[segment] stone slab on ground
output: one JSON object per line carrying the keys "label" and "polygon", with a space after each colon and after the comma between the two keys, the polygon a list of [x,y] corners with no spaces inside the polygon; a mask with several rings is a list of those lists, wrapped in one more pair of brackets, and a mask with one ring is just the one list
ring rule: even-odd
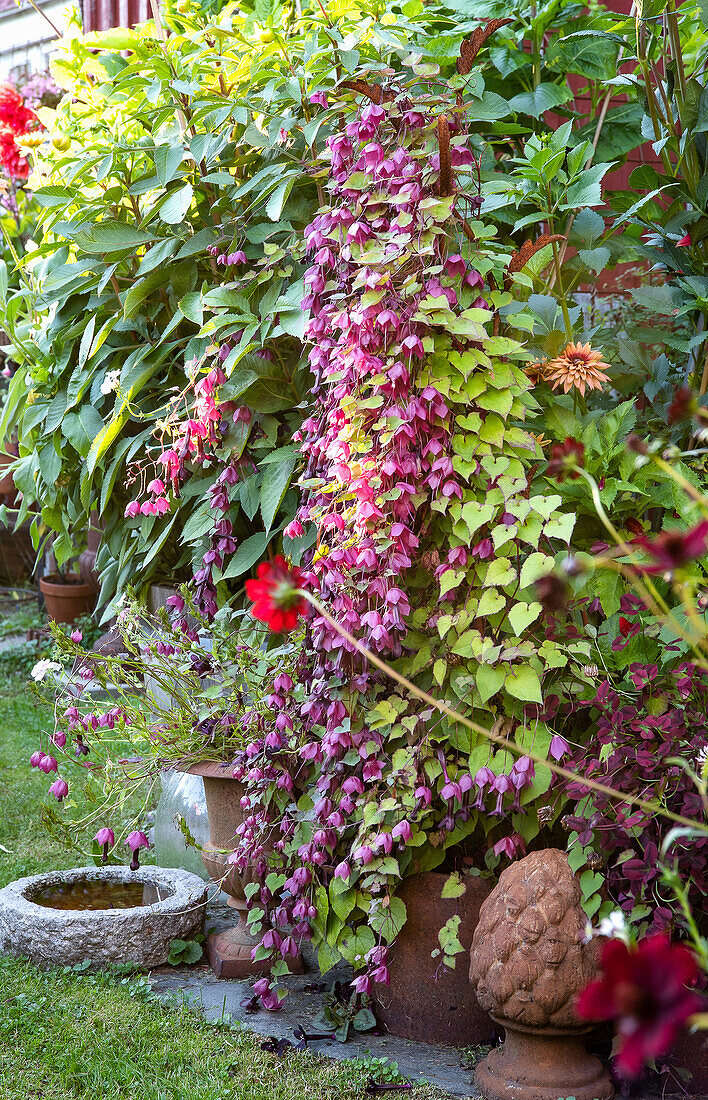
{"label": "stone slab on ground", "polygon": [[[153,969],[151,976],[153,989],[162,995],[182,995],[202,1010],[207,1019],[218,1020],[225,1013],[256,1034],[293,1040],[293,1030],[302,1025],[307,1032],[321,1007],[320,994],[304,988],[318,980],[319,975],[311,973],[288,978],[282,984],[287,986],[289,993],[280,1012],[272,1013],[261,1010],[256,1013],[247,1013],[241,1006],[241,1002],[252,994],[250,981],[222,980],[216,978],[210,968],[170,968]],[[308,1051],[338,1060],[360,1057],[369,1052],[373,1058],[386,1058],[397,1063],[400,1074],[415,1080],[424,1079],[453,1096],[479,1098],[479,1094],[472,1083],[472,1070],[464,1068],[460,1061],[460,1051],[452,1047],[416,1042],[390,1035],[352,1033],[345,1045],[328,1039],[308,1043]]]}
{"label": "stone slab on ground", "polygon": [[[293,1031],[301,1025],[310,1034],[312,1022],[322,1008],[321,993],[309,987],[322,981],[313,956],[305,951],[305,973],[281,980],[279,984],[289,990],[280,1012],[271,1013],[261,1009],[255,1013],[247,1013],[240,1003],[253,995],[250,980],[223,980],[216,977],[210,967],[162,967],[150,971],[153,990],[167,998],[171,995],[183,996],[210,1020],[219,1020],[225,1014],[256,1034],[293,1040]],[[462,1066],[460,1049],[443,1045],[421,1043],[387,1034],[355,1033],[352,1028],[348,1041],[344,1044],[328,1039],[307,1042],[309,1052],[338,1060],[360,1057],[370,1053],[373,1058],[385,1058],[397,1063],[400,1074],[413,1080],[424,1079],[453,1096],[481,1098],[473,1083],[473,1070]],[[215,899],[207,902],[207,932],[219,932],[234,926],[233,910]],[[325,987],[329,989],[336,979],[350,980],[350,973],[335,968],[326,975]]]}

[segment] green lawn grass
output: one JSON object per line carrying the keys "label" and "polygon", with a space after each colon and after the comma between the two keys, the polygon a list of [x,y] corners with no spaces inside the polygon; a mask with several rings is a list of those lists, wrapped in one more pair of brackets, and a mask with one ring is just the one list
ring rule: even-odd
{"label": "green lawn grass", "polygon": [[[166,1005],[151,994],[148,978],[84,973],[68,969],[41,970],[26,961],[0,957],[0,1100],[260,1100],[310,1100],[362,1097],[369,1070],[359,1062],[331,1062],[308,1053],[289,1052],[283,1059],[262,1051],[257,1037],[233,1024],[209,1024],[188,1005]],[[40,818],[49,778],[29,767],[30,752],[44,744],[52,716],[50,707],[35,703],[21,681],[8,680],[0,690],[0,885],[20,876],[75,863],[77,857],[43,832]],[[416,1100],[430,1100],[440,1093],[427,1085],[415,1089]]]}

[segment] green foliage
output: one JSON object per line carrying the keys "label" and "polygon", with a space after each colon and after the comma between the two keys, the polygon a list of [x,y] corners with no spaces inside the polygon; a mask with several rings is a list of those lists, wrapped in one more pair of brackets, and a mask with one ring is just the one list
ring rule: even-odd
{"label": "green foliage", "polygon": [[198,935],[189,940],[175,939],[170,943],[167,963],[174,966],[187,965],[192,965],[199,961],[203,956],[204,952],[203,945],[204,935]]}
{"label": "green foliage", "polygon": [[[102,600],[122,590],[128,580],[187,576],[204,549],[210,514],[202,506],[213,475],[187,456],[193,480],[166,516],[145,516],[126,524],[124,507],[152,475],[166,418],[191,415],[194,383],[207,371],[220,347],[232,352],[224,366],[229,380],[221,399],[246,403],[254,415],[246,433],[235,424],[221,441],[222,454],[239,456],[250,442],[255,463],[288,440],[303,415],[295,410],[308,396],[297,333],[300,296],[297,292],[298,237],[317,194],[303,167],[309,146],[299,131],[274,156],[270,149],[292,97],[283,44],[295,30],[280,13],[272,40],[253,56],[249,32],[253,17],[232,15],[215,34],[212,26],[192,26],[163,40],[150,23],[134,30],[71,39],[54,70],[69,91],[55,111],[42,115],[57,141],[44,148],[36,165],[42,180],[35,193],[42,210],[41,240],[20,292],[4,296],[1,310],[18,364],[0,431],[18,429],[21,455],[15,478],[24,495],[18,523],[36,502],[42,513],[31,525],[37,546],[53,530],[53,548],[60,565],[80,549],[90,514],[101,519],[105,533],[97,564],[102,571]],[[261,523],[244,498],[254,488],[262,495],[264,529],[276,538],[284,525],[278,519],[295,465],[294,459],[257,470],[234,519],[237,536],[245,540]],[[229,269],[206,250],[216,244],[219,257],[245,248],[253,279],[245,294],[234,289]],[[276,338],[275,359],[260,359],[253,353]],[[253,122],[268,106],[270,137]],[[279,92],[272,85],[276,71],[283,73]]]}
{"label": "green foliage", "polygon": [[361,998],[356,992],[347,997],[342,995],[340,989],[336,988],[333,992],[322,994],[323,1007],[312,1023],[313,1027],[324,1032],[333,1033],[338,1042],[346,1043],[351,1028],[361,1034],[376,1028],[377,1024],[373,1011],[368,1005],[368,998]]}

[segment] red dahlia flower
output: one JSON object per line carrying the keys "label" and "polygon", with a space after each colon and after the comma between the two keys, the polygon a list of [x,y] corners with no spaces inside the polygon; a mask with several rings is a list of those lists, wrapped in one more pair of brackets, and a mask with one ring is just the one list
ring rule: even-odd
{"label": "red dahlia flower", "polygon": [[645,550],[654,559],[655,564],[641,566],[645,571],[650,573],[673,572],[706,552],[708,541],[708,520],[703,520],[694,527],[686,531],[676,530],[663,531],[653,541],[644,536],[634,539],[634,544]]}
{"label": "red dahlia flower", "polygon": [[306,602],[300,591],[303,579],[301,571],[296,567],[290,567],[283,557],[279,555],[271,562],[262,562],[257,571],[257,578],[246,581],[245,587],[248,598],[253,601],[252,616],[261,621],[266,622],[273,632],[288,632],[293,630],[300,615],[305,614]]}
{"label": "red dahlia flower", "polygon": [[617,939],[606,940],[601,957],[602,977],[584,989],[577,1002],[577,1013],[586,1020],[614,1020],[621,1041],[615,1064],[618,1072],[628,1078],[636,1077],[646,1064],[669,1051],[678,1033],[688,1018],[702,1007],[702,998],[685,987],[697,980],[698,968],[694,955],[686,946],[672,945],[666,935],[655,935],[630,948],[624,941]]}
{"label": "red dahlia flower", "polygon": [[24,133],[37,117],[34,112],[25,105],[24,98],[12,84],[4,83],[0,85],[0,123],[15,133]]}
{"label": "red dahlia flower", "polygon": [[15,139],[15,133],[5,126],[0,125],[0,164],[8,176],[18,179],[27,179],[31,167],[19,147]]}

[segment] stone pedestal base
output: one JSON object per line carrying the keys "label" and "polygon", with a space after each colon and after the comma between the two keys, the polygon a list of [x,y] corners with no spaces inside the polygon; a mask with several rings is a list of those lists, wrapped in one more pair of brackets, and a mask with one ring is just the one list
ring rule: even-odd
{"label": "stone pedestal base", "polygon": [[476,1067],[475,1080],[478,1088],[488,1100],[556,1100],[560,1097],[573,1097],[577,1100],[612,1100],[614,1090],[608,1073],[597,1058],[587,1052],[582,1033],[567,1033],[524,1030],[513,1027],[505,1020],[500,1020],[506,1031],[506,1043],[493,1051]]}
{"label": "stone pedestal base", "polygon": [[[271,960],[254,961],[251,956],[252,951],[259,941],[249,931],[245,921],[239,912],[239,923],[232,928],[209,936],[206,944],[208,960],[217,978],[228,979],[242,979],[257,975],[264,975],[270,972]],[[303,960],[298,954],[297,958],[289,960],[290,971],[294,973],[303,973]]]}

